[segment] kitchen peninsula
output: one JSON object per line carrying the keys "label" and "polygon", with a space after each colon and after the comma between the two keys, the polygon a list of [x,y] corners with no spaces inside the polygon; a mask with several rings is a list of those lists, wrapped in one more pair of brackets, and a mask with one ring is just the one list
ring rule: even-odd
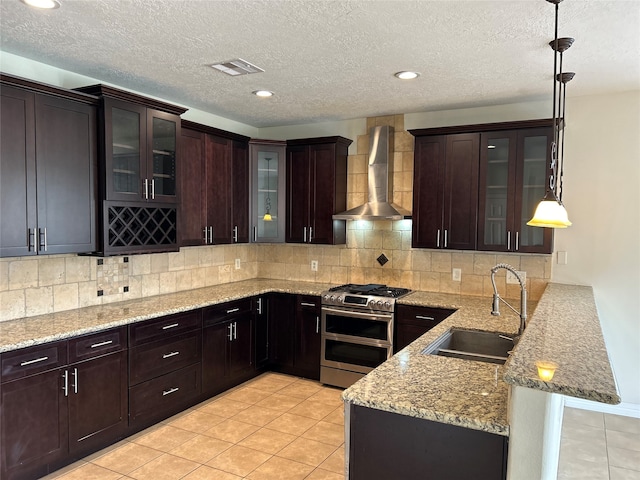
{"label": "kitchen peninsula", "polygon": [[[591,287],[549,284],[533,313],[523,336],[504,366],[421,354],[424,349],[450,328],[455,327],[502,332],[510,335],[517,331],[518,316],[507,314],[501,317],[490,317],[490,301],[421,292],[415,292],[401,302],[459,309],[454,314],[348,389],[343,394],[346,404],[345,418],[363,408],[416,418],[415,427],[423,421],[443,423],[509,438],[504,473],[495,478],[528,479],[555,478],[562,410],[562,394],[612,404],[620,403],[620,398],[604,343]],[[380,478],[384,478],[384,462],[376,462],[378,451],[368,448],[366,462],[359,462],[357,457],[362,445],[348,445],[347,468],[351,479],[365,478],[378,467]],[[535,363],[540,360],[554,361],[558,367],[552,380],[543,381],[538,377]],[[392,468],[409,464],[412,459],[404,458],[400,452],[386,450],[387,457],[393,456]],[[466,461],[463,450],[449,456],[449,461],[460,464]],[[384,441],[385,437],[376,437],[374,444],[389,446]],[[415,475],[421,475],[414,462],[412,468]],[[366,473],[361,474],[358,470],[365,463]],[[347,442],[353,438],[347,428]],[[429,468],[428,460],[422,466]]]}

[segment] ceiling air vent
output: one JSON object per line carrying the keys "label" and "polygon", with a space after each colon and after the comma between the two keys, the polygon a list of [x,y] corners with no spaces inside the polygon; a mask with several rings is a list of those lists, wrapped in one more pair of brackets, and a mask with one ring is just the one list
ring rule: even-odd
{"label": "ceiling air vent", "polygon": [[221,71],[229,75],[234,76],[258,73],[264,72],[264,70],[242,59],[234,59],[222,63],[218,63],[210,65],[213,68]]}

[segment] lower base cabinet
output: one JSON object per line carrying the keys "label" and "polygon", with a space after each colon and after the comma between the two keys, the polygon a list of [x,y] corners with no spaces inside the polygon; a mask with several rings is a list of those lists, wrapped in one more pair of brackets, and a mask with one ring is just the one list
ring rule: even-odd
{"label": "lower base cabinet", "polygon": [[358,406],[350,405],[348,465],[349,463],[349,480],[387,480],[391,479],[414,480],[506,480],[508,438],[499,435]]}
{"label": "lower base cabinet", "polygon": [[254,338],[253,312],[251,306],[251,298],[239,300],[203,309],[202,371],[203,393],[207,396],[214,395],[243,382],[255,375],[254,362]]}
{"label": "lower base cabinet", "polygon": [[37,478],[91,452],[123,437],[127,429],[127,372],[126,327],[75,338],[69,341],[56,342],[13,351],[2,355],[2,383],[0,387],[0,426],[1,434],[0,478],[8,480]]}

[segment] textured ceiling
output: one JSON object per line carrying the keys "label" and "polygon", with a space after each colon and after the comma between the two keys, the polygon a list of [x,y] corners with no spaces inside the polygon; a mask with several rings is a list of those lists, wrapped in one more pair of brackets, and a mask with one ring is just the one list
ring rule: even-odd
{"label": "textured ceiling", "polygon": [[[391,114],[502,104],[517,101],[549,99],[552,91],[553,53],[547,44],[553,37],[554,6],[543,0],[404,1],[259,0],[210,1],[206,0],[61,0],[61,9],[39,12],[15,0],[0,0],[0,46],[1,50],[258,127],[297,124]],[[574,46],[564,54],[565,71],[576,71],[576,77],[569,85],[568,96],[640,89],[640,0],[567,0],[560,4],[560,36],[576,37]],[[264,73],[231,77],[206,66],[240,57],[264,69]],[[416,70],[423,74],[415,81],[400,81],[392,75],[399,70]],[[275,91],[275,97],[263,100],[250,94],[259,88]]]}

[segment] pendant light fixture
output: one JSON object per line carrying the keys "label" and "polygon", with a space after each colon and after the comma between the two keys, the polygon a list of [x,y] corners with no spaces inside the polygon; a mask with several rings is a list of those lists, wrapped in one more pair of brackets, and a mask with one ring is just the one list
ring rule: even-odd
{"label": "pendant light fixture", "polygon": [[[558,38],[558,17],[559,3],[564,0],[545,0],[555,5],[555,38],[549,44],[554,51],[553,100],[553,123],[554,135],[551,147],[551,160],[550,167],[551,171],[545,196],[536,208],[533,218],[526,224],[530,226],[554,228],[566,228],[571,225],[567,212],[562,202],[563,187],[562,182],[564,159],[564,128],[566,108],[566,85],[576,74],[572,72],[563,72],[563,54],[574,42],[574,38]],[[558,59],[559,61],[559,74],[558,71]],[[560,85],[558,93],[558,84]]]}
{"label": "pendant light fixture", "polygon": [[265,191],[266,189],[265,208],[265,213],[263,217],[263,221],[272,221],[272,216],[270,212],[271,207],[270,192],[270,184],[269,179],[270,175],[270,164],[271,158],[265,158],[267,165],[267,173],[266,186]]}

